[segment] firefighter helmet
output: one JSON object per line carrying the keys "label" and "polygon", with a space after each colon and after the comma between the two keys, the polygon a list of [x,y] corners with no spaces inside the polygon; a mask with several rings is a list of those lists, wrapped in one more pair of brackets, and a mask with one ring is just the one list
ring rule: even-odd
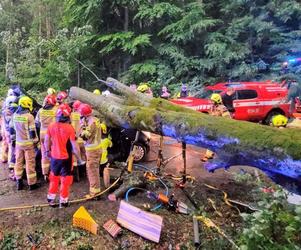
{"label": "firefighter helmet", "polygon": [[211,99],[210,97],[211,101],[212,101],[216,104],[221,104],[222,103],[222,99],[220,94],[214,93],[211,95]]}
{"label": "firefighter helmet", "polygon": [[78,100],[76,100],[73,104],[72,106],[75,111],[78,111],[82,103]]}
{"label": "firefighter helmet", "polygon": [[81,116],[84,117],[86,117],[92,114],[92,110],[93,111],[91,106],[87,104],[83,104],[81,105],[80,106],[79,111]]}
{"label": "firefighter helmet", "polygon": [[272,125],[275,127],[284,127],[286,126],[288,122],[288,118],[283,115],[279,114],[280,115],[276,115],[272,117]]}
{"label": "firefighter helmet", "polygon": [[48,88],[47,90],[47,94],[50,95],[55,95],[56,94],[56,90],[53,88]]}
{"label": "firefighter helmet", "polygon": [[67,104],[61,104],[58,108],[57,113],[56,111],[56,116],[59,117],[70,117],[72,111],[69,105]]}
{"label": "firefighter helmet", "polygon": [[93,94],[97,95],[101,95],[101,91],[99,89],[95,89],[93,92]]}
{"label": "firefighter helmet", "polygon": [[5,100],[5,106],[8,107],[9,107],[11,103],[16,103],[17,101],[17,97],[15,96],[8,96]]}
{"label": "firefighter helmet", "polygon": [[139,85],[137,89],[138,92],[144,93],[150,89],[148,85],[149,84],[144,83],[140,85]]}
{"label": "firefighter helmet", "polygon": [[57,100],[58,102],[62,102],[64,100],[68,97],[68,94],[64,91],[60,91],[62,92],[59,92],[57,96]]}
{"label": "firefighter helmet", "polygon": [[14,90],[10,88],[7,93],[7,97],[11,96],[15,96],[15,94]]}
{"label": "firefighter helmet", "polygon": [[22,108],[29,109],[31,112],[33,109],[33,100],[27,96],[22,96],[19,100],[18,105],[22,107]]}
{"label": "firefighter helmet", "polygon": [[49,95],[48,94],[44,100],[44,104],[52,105],[52,106],[56,105],[56,96],[53,94]]}

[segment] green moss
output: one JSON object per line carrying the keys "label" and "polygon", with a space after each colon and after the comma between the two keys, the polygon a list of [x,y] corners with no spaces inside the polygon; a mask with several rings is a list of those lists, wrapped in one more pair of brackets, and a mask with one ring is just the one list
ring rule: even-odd
{"label": "green moss", "polygon": [[[156,123],[154,119],[157,113],[157,111],[156,110],[143,107],[133,106],[128,106],[130,107],[126,107],[125,110],[128,116],[127,115],[126,120],[134,127],[139,128],[143,127],[148,128],[154,132],[155,132]],[[132,115],[134,116],[130,117],[129,115],[130,113],[134,113]]]}
{"label": "green moss", "polygon": [[301,134],[299,130],[295,129],[279,129],[248,122],[232,120],[232,119],[211,116],[196,112],[191,113],[171,111],[159,112],[151,108],[139,107],[129,107],[128,111],[135,111],[135,116],[131,122],[134,127],[141,127],[141,122],[152,128],[156,127],[155,117],[159,114],[163,124],[174,126],[180,135],[197,135],[200,129],[205,130],[207,136],[213,139],[223,136],[237,138],[240,142],[238,146],[239,148],[250,149],[254,149],[258,151],[265,150],[270,150],[272,151],[278,148],[282,149],[279,152],[283,151],[295,159],[301,159]]}

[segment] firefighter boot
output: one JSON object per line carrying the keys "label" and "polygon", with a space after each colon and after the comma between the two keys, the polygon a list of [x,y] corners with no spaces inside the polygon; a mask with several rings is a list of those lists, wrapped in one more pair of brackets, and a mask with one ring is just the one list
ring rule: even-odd
{"label": "firefighter boot", "polygon": [[55,201],[55,199],[53,199],[47,198],[47,201],[50,207],[54,208],[58,206],[57,205]]}
{"label": "firefighter boot", "polygon": [[38,183],[36,183],[32,185],[29,185],[29,189],[30,191],[38,189],[41,185]]}
{"label": "firefighter boot", "polygon": [[24,186],[23,184],[23,180],[22,179],[18,179],[20,180],[17,180],[17,190],[22,190]]}

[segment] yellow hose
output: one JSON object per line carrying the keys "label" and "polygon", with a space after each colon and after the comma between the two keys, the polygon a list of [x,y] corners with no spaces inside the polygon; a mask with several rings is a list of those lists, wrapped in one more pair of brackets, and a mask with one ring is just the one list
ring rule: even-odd
{"label": "yellow hose", "polygon": [[[24,209],[38,208],[49,207],[49,204],[47,203],[43,203],[45,204],[32,205],[20,206],[16,207],[0,208],[0,212],[9,211],[19,210]],[[120,176],[113,184],[106,189],[101,192],[98,194],[92,197],[86,198],[82,198],[73,200],[69,202],[71,204],[83,202],[90,200],[91,200],[102,195],[108,191],[117,184],[120,179]]]}

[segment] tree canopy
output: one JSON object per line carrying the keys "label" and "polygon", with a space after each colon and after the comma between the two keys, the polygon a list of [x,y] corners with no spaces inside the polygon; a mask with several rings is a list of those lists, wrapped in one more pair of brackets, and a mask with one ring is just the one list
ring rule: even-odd
{"label": "tree canopy", "polygon": [[206,83],[210,84],[221,81],[280,79],[289,75],[300,76],[301,66],[289,67],[289,70],[282,71],[282,63],[301,54],[301,5],[299,0],[169,0],[26,0],[2,0],[0,6],[0,79],[2,85],[11,81],[20,81],[25,88],[41,90],[51,85],[63,89],[73,85],[89,88],[94,88],[97,84],[91,75],[83,70],[75,59],[79,59],[89,66],[101,77],[111,76],[129,83],[149,82],[156,91],[163,85],[168,85],[171,89],[183,82],[188,83],[190,89],[195,90]]}

